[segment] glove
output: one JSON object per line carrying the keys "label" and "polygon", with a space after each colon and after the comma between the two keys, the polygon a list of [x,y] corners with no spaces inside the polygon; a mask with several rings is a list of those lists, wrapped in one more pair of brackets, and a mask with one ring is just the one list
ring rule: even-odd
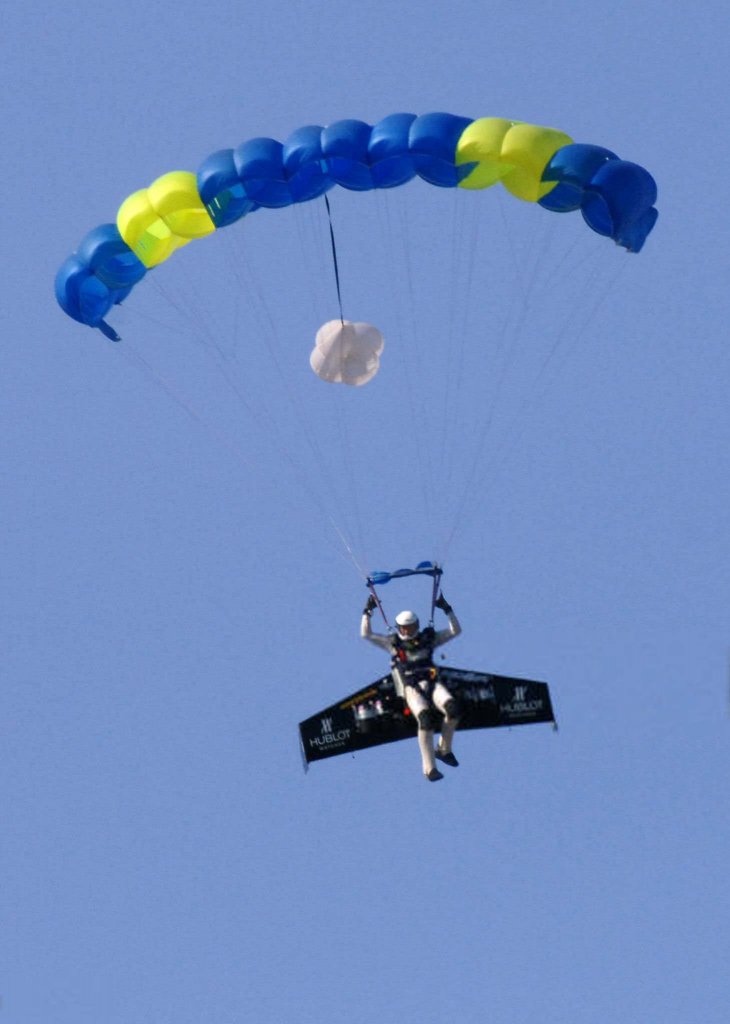
{"label": "glove", "polygon": [[435,607],[440,609],[447,615],[452,612],[452,608],[446,600],[442,593],[441,593],[435,603]]}
{"label": "glove", "polygon": [[363,610],[364,615],[370,616],[373,610],[377,607],[377,603],[373,595],[370,595],[366,604]]}

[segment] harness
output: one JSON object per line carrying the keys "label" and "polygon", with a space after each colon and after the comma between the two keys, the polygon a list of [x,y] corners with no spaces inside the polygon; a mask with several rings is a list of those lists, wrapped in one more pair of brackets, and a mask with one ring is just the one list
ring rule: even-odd
{"label": "harness", "polygon": [[403,640],[397,635],[393,637],[392,668],[402,676],[404,686],[415,686],[430,699],[439,672],[433,663],[435,629],[429,625],[411,640]]}

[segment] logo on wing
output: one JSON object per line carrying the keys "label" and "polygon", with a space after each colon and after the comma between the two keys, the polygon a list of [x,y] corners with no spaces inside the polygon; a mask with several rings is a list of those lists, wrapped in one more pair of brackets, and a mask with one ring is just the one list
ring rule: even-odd
{"label": "logo on wing", "polygon": [[505,702],[500,705],[500,711],[507,716],[522,717],[536,715],[544,709],[544,700],[538,697],[530,698],[531,688],[527,685],[518,685],[514,686],[511,699]]}
{"label": "logo on wing", "polygon": [[319,736],[313,736],[308,739],[311,748],[334,750],[347,744],[351,734],[351,728],[342,728],[336,729],[333,717],[322,717],[320,720],[320,732]]}

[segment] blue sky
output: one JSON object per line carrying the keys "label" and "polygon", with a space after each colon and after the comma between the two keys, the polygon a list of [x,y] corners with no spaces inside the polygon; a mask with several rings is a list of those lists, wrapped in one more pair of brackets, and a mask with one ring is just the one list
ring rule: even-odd
{"label": "blue sky", "polygon": [[[727,251],[723,169],[728,163],[727,9],[640,2],[606,9],[560,0],[551,8],[498,3],[245,6],[223,1],[212,14],[182,2],[129,3],[116,11],[96,4],[19,6],[7,16],[0,67],[5,95],[1,427],[3,475],[2,1014],[11,1024],[314,1022],[557,1024],[648,1020],[671,1024],[725,1024],[730,999],[728,855],[729,464]],[[298,126],[356,116],[371,123],[396,110],[502,116],[555,126],[650,168],[658,183],[660,220],[641,255],[627,256],[577,223],[487,193],[457,197],[414,185],[384,198],[332,192],[347,315],[381,325],[387,340],[381,373],[365,390],[342,394],[316,381],[307,365],[315,328],[337,313],[322,210],[264,212],[174,255],[112,318],[125,340],[117,347],[62,315],[53,298],[53,274],[89,228],[111,219],[125,196],[170,169],[194,169],[208,153],[262,134],[281,139]],[[448,654],[453,664],[549,680],[560,726],[457,736],[461,767],[437,787],[422,782],[414,743],[300,769],[295,723],[382,672],[382,658],[357,638],[364,589],[327,516],[351,531],[370,570],[438,556],[453,525],[453,494],[468,485],[470,498],[447,553],[444,589],[465,629]],[[520,346],[474,476],[471,472],[502,314]],[[534,251],[549,264],[563,248],[573,254],[557,285],[530,293]],[[530,384],[553,337],[566,339],[548,373]],[[386,595],[391,610],[423,598],[406,586]]]}

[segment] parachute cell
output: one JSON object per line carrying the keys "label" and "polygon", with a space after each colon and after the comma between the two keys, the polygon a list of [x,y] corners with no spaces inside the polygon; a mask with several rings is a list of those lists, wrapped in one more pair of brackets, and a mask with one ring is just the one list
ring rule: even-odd
{"label": "parachute cell", "polygon": [[171,172],[157,179],[146,189],[139,190],[131,195],[121,206],[117,215],[117,226],[124,241],[146,267],[150,268],[166,260],[173,251],[197,237],[201,237],[214,231],[215,226],[198,193],[195,176],[188,172]]}
{"label": "parachute cell", "polygon": [[555,153],[543,171],[543,179],[555,184],[551,192],[539,200],[540,205],[557,213],[580,209],[586,222],[595,232],[610,237],[629,251],[638,252],[655,224],[658,215],[654,206],[657,196],[656,184],[649,172],[637,164],[622,160],[609,150],[597,146],[572,144],[564,147]]}
{"label": "parachute cell", "polygon": [[555,186],[542,178],[545,166],[555,153],[572,142],[569,136],[553,129],[494,118],[484,118],[472,123],[463,133],[457,146],[456,159],[459,164],[471,164],[473,169],[461,183],[461,188],[484,189],[500,180],[513,195],[526,201],[535,202],[550,191]]}

